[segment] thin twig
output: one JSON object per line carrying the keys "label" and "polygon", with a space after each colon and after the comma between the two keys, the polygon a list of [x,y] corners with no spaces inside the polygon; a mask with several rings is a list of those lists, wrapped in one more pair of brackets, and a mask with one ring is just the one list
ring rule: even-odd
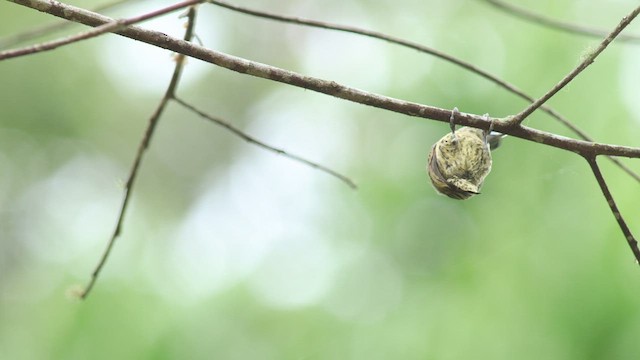
{"label": "thin twig", "polygon": [[595,156],[583,156],[589,164],[601,190],[609,206],[611,211],[615,218],[630,248],[633,253],[637,263],[640,265],[640,249],[638,248],[638,244],[636,240],[621,214],[602,174],[597,163]]}
{"label": "thin twig", "polygon": [[[175,90],[180,79],[185,59],[184,55],[180,55],[176,57],[176,63],[170,83],[165,93],[158,106],[150,118],[144,135],[139,145],[134,162],[130,171],[128,179],[126,183],[124,197],[118,217],[115,229],[95,269],[92,274],[89,282],[81,296],[82,299],[86,299],[94,285],[100,273],[106,262],[116,240],[120,234],[124,217],[126,212],[135,182],[142,160],[144,153],[148,147],[157,124],[169,100],[174,96]],[[192,5],[187,12],[187,27],[183,41],[190,41],[193,35],[193,31],[195,24],[196,9]]]}
{"label": "thin twig", "polygon": [[204,118],[228,130],[248,142],[291,159],[297,161],[335,177],[340,180],[353,189],[357,189],[355,182],[346,176],[324,166],[288,152],[279,148],[274,147],[248,135],[241,130],[235,127],[231,124],[221,119],[212,116],[198,109],[177,97],[172,98],[181,105],[186,108]]}
{"label": "thin twig", "polygon": [[[209,3],[237,12],[249,15],[272,20],[304,26],[338,31],[360,35],[375,39],[384,41],[431,55],[458,66],[487,80],[496,84],[519,97],[531,103],[535,102],[535,98],[527,94],[514,85],[509,83],[486,71],[470,63],[438,50],[413,42],[378,32],[355,27],[320,21],[282,15],[240,6],[217,0],[208,0]],[[583,140],[594,142],[595,140],[567,119],[551,108],[546,105],[542,105],[540,109],[567,127]],[[619,160],[613,157],[608,156],[606,157],[637,181],[640,182],[640,176]]]}
{"label": "thin twig", "polygon": [[[21,33],[0,38],[0,50],[5,49],[36,38],[48,35],[50,35],[55,32],[61,31],[73,24],[72,22],[66,21],[61,21],[31,29]],[[132,3],[139,0],[120,0],[107,3],[93,9],[94,12],[101,12],[110,10],[113,8],[126,3]]]}
{"label": "thin twig", "polygon": [[521,112],[514,116],[510,121],[519,124],[538,108],[542,105],[576,77],[581,72],[591,64],[596,58],[618,35],[625,27],[629,25],[634,18],[640,13],[640,5],[629,14],[630,15],[625,16],[610,34],[601,42],[597,48],[593,51],[574,69],[544,95],[530,105]]}
{"label": "thin twig", "polygon": [[183,8],[203,2],[205,0],[188,0],[168,7],[145,14],[127,19],[117,20],[104,24],[87,31],[60,39],[12,50],[8,50],[0,52],[0,60],[8,59],[27,55],[55,49],[62,46],[88,39],[107,33],[119,30],[127,26],[157,17]]}
{"label": "thin twig", "polygon": [[[233,71],[290,85],[326,94],[338,98],[411,116],[449,123],[451,110],[393,98],[353,88],[331,81],[304,75],[261,63],[233,56],[178,39],[157,31],[149,30],[136,26],[129,26],[114,33],[207,62]],[[493,129],[504,134],[530,141],[578,153],[591,150],[600,155],[604,155],[636,158],[640,158],[640,148],[599,143],[573,139],[551,133],[504,121],[498,118],[485,118],[480,115],[461,113],[456,119],[456,124],[487,130],[493,123]],[[114,21],[107,17],[57,1],[47,0],[7,0],[15,3],[49,13],[49,14],[92,26],[97,26]]]}
{"label": "thin twig", "polygon": [[[512,4],[497,0],[481,0],[511,15],[519,17],[528,21],[560,30],[569,33],[588,36],[600,39],[608,35],[608,31],[606,30],[593,28],[581,25],[561,21],[550,18]],[[617,40],[621,42],[638,43],[640,42],[640,36],[629,34],[622,34],[617,37]]]}

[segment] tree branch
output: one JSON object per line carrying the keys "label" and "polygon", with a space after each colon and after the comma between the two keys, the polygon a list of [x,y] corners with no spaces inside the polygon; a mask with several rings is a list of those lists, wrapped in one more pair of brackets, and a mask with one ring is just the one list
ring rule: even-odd
{"label": "tree branch", "polygon": [[248,135],[228,122],[214,117],[200,110],[181,99],[177,97],[172,98],[182,106],[191,111],[197,114],[201,117],[210,121],[228,130],[239,137],[248,142],[268,150],[284,156],[326,173],[340,180],[353,189],[357,189],[355,182],[346,176],[339,173],[332,169],[290,153],[284,150],[274,147]]}
{"label": "tree branch", "polygon": [[[8,48],[17,45],[26,41],[47,35],[50,35],[55,32],[63,30],[74,23],[65,21],[56,21],[56,22],[28,30],[17,34],[13,34],[2,38],[0,38],[0,50]],[[137,0],[117,0],[92,9],[92,11],[97,13],[109,10],[120,5],[125,4],[132,3]]]}
{"label": "tree branch", "polygon": [[[448,123],[451,110],[406,101],[380,95],[342,85],[335,82],[307,76],[272,66],[244,59],[205,48],[189,42],[174,38],[160,32],[145,29],[135,26],[129,26],[114,33],[192,57],[238,72],[307,89],[350,101],[412,116],[430,119]],[[636,158],[640,157],[640,148],[589,142],[565,137],[527,127],[520,124],[508,123],[497,118],[485,118],[479,115],[463,113],[456,117],[457,124],[488,130],[493,122],[493,130],[523,139],[582,154],[593,154]],[[82,9],[51,0],[6,0],[45,12],[53,15],[90,26],[98,26],[114,21],[107,17]]]}
{"label": "tree branch", "polygon": [[[125,191],[123,200],[114,231],[108,242],[107,246],[93,272],[89,282],[81,296],[82,299],[86,299],[95,284],[96,281],[109,256],[115,242],[120,235],[124,218],[131,196],[144,153],[148,147],[157,124],[169,100],[173,97],[182,73],[185,56],[180,54],[176,59],[176,65],[169,85],[164,95],[156,109],[150,118],[144,135],[139,145],[134,162],[130,171],[128,179],[125,185]],[[193,36],[193,31],[195,24],[196,11],[193,6],[188,9],[187,16],[188,20],[184,38],[184,41],[190,41]]]}
{"label": "tree branch", "polygon": [[640,5],[629,14],[630,15],[625,16],[610,34],[601,42],[597,48],[593,51],[574,69],[544,95],[511,119],[510,122],[517,123],[522,123],[522,121],[553,96],[576,77],[581,72],[589,66],[596,58],[620,33],[623,29],[631,23],[640,12]]}
{"label": "tree branch", "polygon": [[[474,65],[438,50],[413,42],[378,32],[355,27],[320,21],[282,15],[235,5],[219,0],[208,0],[209,3],[240,13],[276,21],[298,25],[344,32],[363,36],[384,41],[434,56],[479,76],[499,86],[532,104],[535,100],[532,96],[528,95],[517,87]],[[542,105],[540,109],[567,127],[583,140],[594,142],[595,140],[571,122],[554,110],[546,105]],[[640,176],[619,160],[613,157],[607,156],[607,158],[640,183]],[[606,35],[603,31],[602,38]]]}
{"label": "tree branch", "polygon": [[598,166],[595,156],[585,156],[585,158],[589,164],[601,190],[609,206],[611,211],[624,235],[627,242],[630,248],[633,253],[637,263],[640,265],[640,249],[638,248],[638,244],[636,240],[621,214],[609,190],[606,182]]}
{"label": "tree branch", "polygon": [[[432,55],[478,75],[498,85],[521,98],[530,102],[535,102],[534,98],[528,95],[513,85],[469,63],[437,50],[412,42],[377,32],[354,27],[300,18],[286,16],[247,8],[216,0],[207,0],[213,4],[234,11],[254,16],[287,23],[339,31],[355,34],[385,41]],[[596,141],[571,122],[550,107],[543,105],[539,108],[564,125],[576,134],[581,139],[592,142]],[[101,30],[96,29],[95,32],[89,32],[84,37],[80,34],[66,41],[59,41],[50,46],[57,47],[98,35],[110,29],[111,23],[100,26]],[[38,29],[23,34],[19,34],[0,41],[0,47],[5,44],[22,40],[42,34],[43,29]],[[619,160],[613,157],[607,156],[607,158],[640,183],[640,176]],[[99,9],[106,9],[133,0],[121,0],[113,3],[104,5]],[[44,28],[48,31],[53,31],[70,22],[65,22]],[[128,24],[133,24],[138,20],[132,19],[123,20]],[[29,53],[30,48],[25,48],[25,53]],[[0,57],[4,56],[0,52]],[[36,48],[42,45],[32,47]]]}
{"label": "tree branch", "polygon": [[[307,76],[264,64],[247,60],[211,50],[188,42],[170,37],[162,33],[143,29],[135,26],[128,26],[122,29],[118,25],[114,32],[118,34],[208,62],[238,72],[311,90],[339,98],[412,116],[447,122],[451,113],[449,110],[410,102],[375,94],[342,85],[335,82]],[[640,12],[639,6],[628,16],[623,19],[618,25],[585,60],[547,93],[517,115],[506,119],[488,119],[483,116],[461,113],[456,117],[456,123],[487,130],[491,128],[496,131],[523,139],[578,153],[588,161],[608,203],[636,258],[640,264],[640,253],[636,241],[619,212],[596,163],[596,156],[604,155],[640,158],[640,148],[635,148],[576,140],[526,127],[521,124],[522,120],[542,105],[586,68]],[[67,19],[95,27],[114,22],[114,20],[88,11],[50,0],[7,0]],[[83,296],[86,297],[103,265],[114,242],[120,231],[122,219],[142,155],[148,144],[159,115],[169,99],[174,95],[175,84],[170,86],[159,107],[150,120],[149,126],[141,144],[128,182],[120,217],[112,238]],[[180,61],[175,70],[179,77]]]}
{"label": "tree branch", "polygon": [[[209,120],[225,128],[241,138],[249,142],[287,157],[335,177],[344,182],[353,189],[357,188],[356,184],[349,178],[329,168],[266,144],[248,135],[224,121],[213,117],[199,110],[174,95],[176,91],[184,65],[185,55],[179,54],[176,59],[176,65],[171,79],[165,94],[151,117],[144,135],[139,145],[137,153],[126,183],[123,201],[118,216],[116,226],[101,257],[92,274],[89,282],[80,296],[82,299],[86,299],[94,286],[112,250],[116,240],[120,235],[127,208],[133,192],[135,181],[142,163],[144,153],[149,145],[155,129],[168,102],[173,99],[184,107]],[[174,5],[171,9],[167,8],[143,16],[106,24],[95,28],[93,34],[99,30],[105,32],[111,30],[116,30],[130,21],[139,21],[166,12],[198,2],[192,1]],[[194,35],[195,18],[196,12],[193,5],[187,13],[188,21],[184,41],[190,41]],[[76,41],[86,37],[75,36]]]}
{"label": "tree branch", "polygon": [[[592,28],[580,25],[560,21],[543,16],[512,4],[497,0],[481,0],[511,15],[519,17],[527,21],[535,23],[569,33],[598,38],[600,39],[607,36],[608,32],[605,30]],[[622,34],[616,38],[619,42],[640,43],[640,36],[629,34]]]}
{"label": "tree branch", "polygon": [[189,0],[139,16],[121,20],[114,20],[98,26],[91,30],[74,35],[59,39],[18,49],[4,51],[0,52],[0,61],[3,60],[37,53],[55,49],[62,46],[88,39],[110,32],[114,32],[127,26],[157,17],[202,2],[206,0]]}

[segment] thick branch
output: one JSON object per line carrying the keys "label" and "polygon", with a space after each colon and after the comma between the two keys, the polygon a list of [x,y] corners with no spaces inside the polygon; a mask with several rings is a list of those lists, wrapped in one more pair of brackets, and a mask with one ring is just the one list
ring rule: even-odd
{"label": "thick branch", "polygon": [[[146,30],[136,26],[130,26],[116,32],[117,34],[202,60],[234,71],[311,90],[354,102],[412,116],[431,119],[448,123],[451,111],[444,109],[401,100],[360,90],[339,84],[335,82],[307,76],[272,66],[244,59],[205,48],[167,35],[156,31]],[[584,156],[591,154],[640,158],[640,148],[603,144],[577,140],[530,128],[518,124],[508,123],[495,118],[486,120],[483,116],[461,113],[455,120],[459,124],[488,130],[492,122],[494,130],[519,138],[575,152]],[[53,15],[90,26],[99,26],[113,21],[113,19],[82,9],[51,0],[7,0],[12,2],[46,12]]]}

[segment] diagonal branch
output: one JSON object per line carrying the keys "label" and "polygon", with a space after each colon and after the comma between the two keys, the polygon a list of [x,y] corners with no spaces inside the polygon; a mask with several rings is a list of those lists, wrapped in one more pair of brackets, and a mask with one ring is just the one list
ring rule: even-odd
{"label": "diagonal branch", "polygon": [[172,98],[178,103],[187,109],[197,114],[201,117],[210,121],[228,130],[239,137],[248,142],[291,159],[302,163],[318,170],[326,173],[340,180],[353,189],[357,189],[355,182],[346,176],[339,173],[329,168],[296,155],[289,153],[284,150],[274,147],[248,135],[228,122],[214,117],[200,110],[177,97]]}
{"label": "diagonal branch", "polygon": [[595,156],[585,156],[585,158],[589,164],[601,190],[609,206],[611,211],[615,218],[630,248],[633,253],[637,263],[640,265],[640,250],[638,247],[638,243],[632,233],[621,214],[616,204],[597,163]]}
{"label": "diagonal branch", "polygon": [[519,124],[538,108],[542,105],[576,77],[581,72],[594,62],[596,58],[620,33],[627,26],[634,20],[640,12],[640,5],[629,14],[630,15],[625,16],[610,34],[601,42],[597,48],[593,51],[574,69],[544,95],[511,119],[510,122],[517,123]]}
{"label": "diagonal branch", "polygon": [[[564,22],[547,17],[509,3],[498,0],[481,0],[507,13],[521,18],[527,21],[535,23],[569,33],[574,34],[583,35],[591,37],[600,38],[607,36],[608,31],[601,29],[597,29],[571,23]],[[640,43],[640,36],[629,34],[622,34],[616,38],[619,42]]]}
{"label": "diagonal branch", "polygon": [[[169,100],[173,97],[176,88],[180,79],[184,63],[185,55],[179,55],[176,59],[176,65],[169,85],[164,95],[156,109],[150,118],[144,135],[138,148],[134,162],[130,171],[128,179],[125,185],[125,191],[123,200],[114,231],[99,261],[92,274],[89,282],[81,296],[82,299],[86,299],[93,287],[97,279],[109,256],[115,242],[121,233],[122,225],[140,167],[144,153],[148,147],[157,124]],[[193,31],[195,24],[196,11],[194,7],[190,7],[187,13],[188,22],[184,38],[185,41],[190,41],[193,36]]]}

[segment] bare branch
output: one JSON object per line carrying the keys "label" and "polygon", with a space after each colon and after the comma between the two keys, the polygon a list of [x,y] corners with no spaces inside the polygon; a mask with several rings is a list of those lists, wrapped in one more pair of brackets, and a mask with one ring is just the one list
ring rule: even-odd
{"label": "bare branch", "polygon": [[177,97],[174,97],[174,100],[187,109],[212,122],[228,130],[234,134],[248,142],[291,159],[297,161],[335,177],[340,180],[353,189],[357,189],[355,182],[346,176],[339,173],[329,168],[296,155],[289,153],[284,150],[274,147],[248,135],[228,122],[218,118],[216,118],[198,109]]}
{"label": "bare branch", "polygon": [[[54,23],[31,29],[24,32],[0,38],[0,50],[15,46],[26,41],[47,35],[63,30],[73,24],[72,22],[64,21],[59,21]],[[138,0],[117,0],[92,9],[95,12],[99,12],[106,11],[123,4],[133,3]]]}
{"label": "bare branch", "polygon": [[[546,17],[528,10],[500,0],[481,0],[507,13],[521,18],[527,21],[535,23],[569,33],[574,34],[583,35],[591,37],[600,38],[600,39],[608,35],[607,30],[591,28],[586,26],[564,22]],[[621,42],[640,43],[640,36],[629,34],[622,34],[617,37],[617,40]]]}
{"label": "bare branch", "polygon": [[637,263],[640,265],[640,249],[638,248],[638,244],[636,240],[621,214],[609,190],[606,182],[598,166],[595,156],[585,156],[585,158],[589,164],[604,196],[620,228],[623,233],[628,244],[635,257]]}
{"label": "bare branch", "polygon": [[640,12],[640,5],[629,14],[630,15],[625,16],[610,34],[600,43],[598,47],[587,56],[580,64],[544,95],[511,119],[510,121],[514,123],[522,123],[522,121],[553,96],[576,77],[581,72],[591,64],[596,58],[618,35],[625,27],[629,25]]}
{"label": "bare branch", "polygon": [[[430,119],[448,123],[451,110],[416,103],[384,96],[353,88],[330,81],[303,75],[290,71],[211,50],[186,41],[171,37],[163,33],[134,26],[129,26],[114,33],[208,62],[236,72],[279,82],[329,95],[346,100],[412,116]],[[493,122],[493,130],[515,137],[582,154],[593,154],[636,158],[640,157],[640,148],[590,142],[568,138],[551,133],[508,122],[495,118],[485,118],[479,115],[462,113],[456,117],[456,124],[487,130]],[[92,26],[99,26],[114,20],[99,14],[51,0],[7,0],[15,3],[41,10],[53,15]]]}
{"label": "bare branch", "polygon": [[0,52],[0,61],[3,60],[27,55],[55,49],[62,46],[88,39],[110,32],[119,30],[129,25],[137,23],[156,17],[187,7],[205,1],[203,0],[189,0],[174,5],[139,16],[121,20],[115,20],[96,27],[94,29],[71,36],[56,40],[30,46],[18,49],[4,51]]}
{"label": "bare branch", "polygon": [[[416,43],[382,33],[352,26],[348,26],[332,23],[282,15],[240,6],[217,0],[208,0],[209,3],[237,12],[249,15],[272,20],[304,26],[339,31],[368,37],[384,41],[434,56],[480,76],[496,84],[523,99],[531,103],[535,101],[533,97],[528,95],[517,87],[474,65],[438,50]],[[543,104],[540,109],[567,127],[582,139],[587,141],[594,142],[595,140],[567,119],[551,108]],[[613,157],[607,156],[607,158],[640,183],[640,176],[619,160]],[[602,36],[607,35],[604,32]]]}
{"label": "bare branch", "polygon": [[[145,152],[148,147],[157,124],[165,108],[168,101],[173,97],[181,75],[185,58],[183,54],[176,58],[176,65],[169,85],[165,93],[158,106],[150,118],[144,135],[138,148],[134,162],[130,171],[128,179],[125,185],[125,191],[123,200],[114,231],[97,265],[92,274],[89,282],[81,296],[82,299],[86,299],[98,278],[99,275],[107,260],[116,240],[120,235],[124,218],[131,196],[137,175]],[[184,38],[184,41],[190,41],[193,36],[193,31],[195,24],[196,11],[194,7],[190,7],[187,13],[188,22]]]}

